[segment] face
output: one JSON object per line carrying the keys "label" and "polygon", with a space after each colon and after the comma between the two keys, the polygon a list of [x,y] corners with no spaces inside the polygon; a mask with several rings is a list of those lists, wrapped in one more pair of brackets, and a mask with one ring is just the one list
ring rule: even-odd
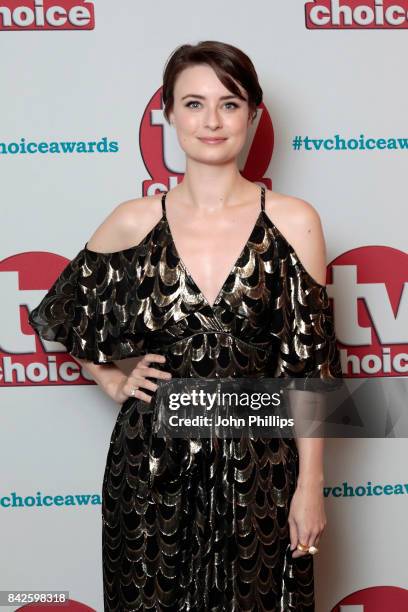
{"label": "face", "polygon": [[196,65],[184,69],[178,76],[175,83],[173,95],[174,99],[173,109],[169,114],[170,121],[175,127],[180,145],[188,157],[204,163],[224,163],[230,160],[236,159],[245,143],[251,118],[245,90],[237,84],[245,100],[238,98],[221,83],[213,69],[208,65]]}

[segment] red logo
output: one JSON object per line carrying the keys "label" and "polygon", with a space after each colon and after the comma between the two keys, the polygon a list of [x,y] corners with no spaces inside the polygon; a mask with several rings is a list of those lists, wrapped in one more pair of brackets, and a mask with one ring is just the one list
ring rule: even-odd
{"label": "red logo", "polygon": [[378,586],[364,589],[355,592],[342,599],[337,605],[332,608],[331,612],[382,612],[386,611],[395,612],[405,612],[408,608],[408,590],[402,588],[391,586]]}
{"label": "red logo", "polygon": [[333,299],[336,330],[341,356],[343,373],[349,377],[392,376],[408,376],[408,254],[393,248],[384,246],[365,246],[348,251],[331,262],[328,272],[331,278],[327,285],[328,295]]}
{"label": "red logo", "polygon": [[[159,191],[166,191],[174,187],[182,180],[185,169],[185,156],[178,143],[175,129],[167,123],[163,114],[163,107],[160,87],[150,100],[143,115],[139,131],[140,148],[144,163],[152,179],[143,182],[143,195],[152,195]],[[238,165],[243,176],[249,180],[262,182],[267,188],[271,189],[271,180],[263,177],[269,165],[272,156],[274,144],[274,133],[271,118],[264,104],[259,107],[257,116],[254,122],[250,127],[246,145],[239,156]]]}
{"label": "red logo", "polygon": [[0,31],[43,30],[90,30],[95,28],[94,7],[93,3],[88,0],[59,0],[56,2],[53,0],[26,0],[23,3],[18,0],[0,0]]}
{"label": "red logo", "polygon": [[389,0],[367,0],[363,3],[358,0],[314,0],[306,3],[305,10],[306,27],[310,29],[408,29],[408,0],[403,0],[396,2]]}
{"label": "red logo", "polygon": [[28,323],[28,313],[39,303],[69,261],[65,258],[48,252],[30,252],[8,257],[0,263],[0,292],[2,296],[3,322],[0,339],[0,386],[66,385],[79,384],[94,384],[88,373],[67,353],[65,348],[59,343],[40,340]]}
{"label": "red logo", "polygon": [[24,611],[47,612],[57,611],[61,612],[61,610],[65,612],[96,612],[96,610],[82,603],[72,599],[69,599],[62,603],[34,603],[28,604],[18,608],[18,611],[26,610]]}

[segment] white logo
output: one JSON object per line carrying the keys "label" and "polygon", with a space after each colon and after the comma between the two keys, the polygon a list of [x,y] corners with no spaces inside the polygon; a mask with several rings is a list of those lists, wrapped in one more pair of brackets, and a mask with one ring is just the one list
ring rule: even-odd
{"label": "white logo", "polygon": [[11,0],[3,1],[0,6],[0,30],[48,29],[93,29],[94,25],[94,8],[93,4],[85,3],[81,0],[61,0],[58,5],[52,5],[50,0],[40,0],[35,0],[31,3],[27,2],[30,6],[22,5],[16,6],[16,2]]}
{"label": "white logo", "polygon": [[309,28],[329,27],[345,28],[349,27],[354,28],[361,28],[365,27],[378,28],[388,28],[399,27],[408,28],[408,3],[400,0],[400,4],[390,4],[383,0],[376,0],[363,4],[359,4],[351,6],[347,1],[335,0],[322,0],[318,1],[314,0],[313,2],[307,2],[305,7],[306,11],[306,23]]}

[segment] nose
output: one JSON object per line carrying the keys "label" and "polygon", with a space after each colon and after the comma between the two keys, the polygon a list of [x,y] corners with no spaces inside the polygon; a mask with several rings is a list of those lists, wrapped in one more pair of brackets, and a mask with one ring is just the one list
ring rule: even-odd
{"label": "nose", "polygon": [[219,128],[221,125],[221,119],[218,111],[216,107],[210,108],[209,106],[206,114],[205,121],[206,127],[210,128],[212,130]]}

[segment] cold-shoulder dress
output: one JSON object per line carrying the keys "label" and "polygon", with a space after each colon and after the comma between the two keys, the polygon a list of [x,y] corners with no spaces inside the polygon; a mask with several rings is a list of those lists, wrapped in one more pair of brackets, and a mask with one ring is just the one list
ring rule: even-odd
{"label": "cold-shoulder dress", "polygon": [[[313,556],[291,557],[288,519],[290,503],[297,483],[299,460],[295,438],[249,439],[163,439],[152,432],[155,392],[150,403],[130,397],[121,406],[110,441],[102,488],[102,557],[105,612],[155,611],[250,612],[259,611],[314,611]],[[87,249],[87,243],[67,265],[38,306],[29,314],[29,323],[41,338],[61,342],[72,356],[101,364],[149,353],[165,354],[165,364],[152,364],[182,378],[265,377],[302,378],[306,381],[315,378],[338,378],[342,375],[333,322],[333,312],[326,288],[312,278],[289,243],[265,212],[265,189],[260,189],[260,212],[247,241],[212,305],[207,301],[178,254],[166,216],[165,192],[162,196],[162,217],[139,244],[118,252],[100,253]]]}

